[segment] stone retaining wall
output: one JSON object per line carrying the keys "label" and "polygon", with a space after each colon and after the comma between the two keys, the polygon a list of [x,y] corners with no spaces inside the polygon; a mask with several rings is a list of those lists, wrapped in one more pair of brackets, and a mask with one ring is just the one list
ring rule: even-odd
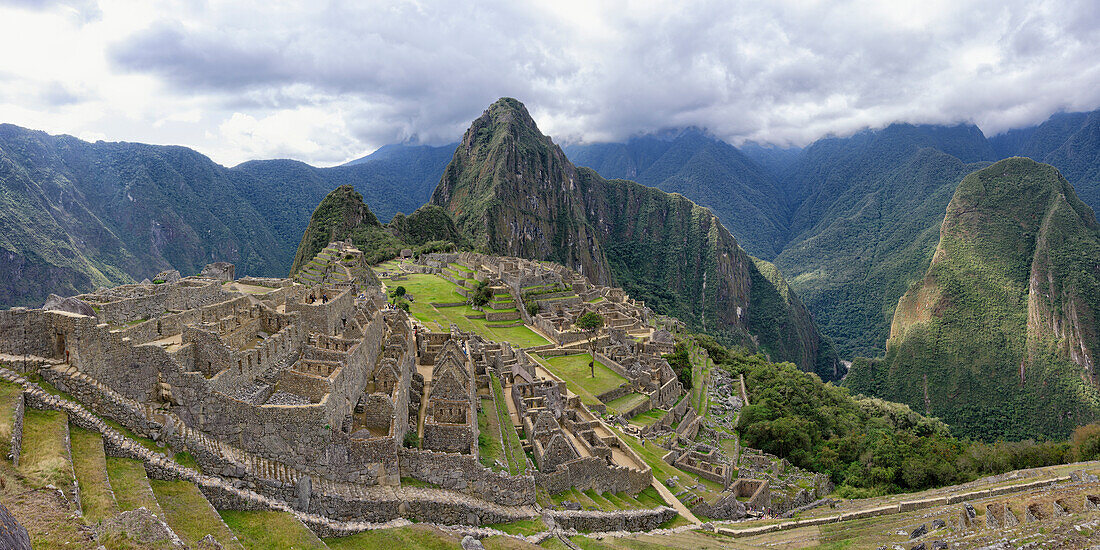
{"label": "stone retaining wall", "polygon": [[664,523],[676,517],[677,513],[674,509],[665,506],[661,506],[653,509],[637,510],[627,510],[610,512],[590,511],[546,511],[545,514],[549,516],[560,526],[565,529],[572,529],[582,532],[641,531],[650,531],[658,528]]}
{"label": "stone retaining wall", "polygon": [[528,475],[520,475],[514,476],[488,469],[479,463],[473,456],[424,450],[408,449],[402,448],[399,452],[400,469],[403,477],[409,477],[445,488],[462,492],[502,505],[533,505],[535,501],[535,477]]}
{"label": "stone retaining wall", "polygon": [[634,495],[651,485],[651,469],[638,470],[617,465],[609,465],[599,457],[585,456],[559,465],[557,470],[549,473],[537,472],[536,477],[539,486],[544,487],[549,494],[557,494],[573,488],[582,491],[591,489],[598,493],[610,492],[614,493],[623,492]]}
{"label": "stone retaining wall", "polygon": [[16,400],[10,446],[8,455],[13,462],[14,467],[18,467],[21,454],[23,427],[25,407],[25,399],[21,392]]}

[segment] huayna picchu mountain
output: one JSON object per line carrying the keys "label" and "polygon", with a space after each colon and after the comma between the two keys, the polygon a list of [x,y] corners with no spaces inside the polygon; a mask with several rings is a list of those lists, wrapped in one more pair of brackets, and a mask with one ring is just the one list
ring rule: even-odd
{"label": "huayna picchu mountain", "polygon": [[1076,427],[1100,418],[1100,400],[1095,373],[1095,355],[1100,343],[1100,230],[1093,212],[1055,168],[1023,158],[1009,158],[966,176],[955,191],[940,230],[940,241],[925,276],[907,291],[896,308],[884,360],[857,360],[846,382],[850,389],[904,403],[943,419],[964,435],[985,438],[1063,437]]}
{"label": "huayna picchu mountain", "polygon": [[829,380],[844,374],[831,343],[819,333],[809,313],[772,264],[750,257],[712,212],[683,197],[626,180],[606,180],[593,170],[575,167],[549,137],[541,133],[521,102],[505,97],[492,105],[467,130],[432,197],[432,203],[446,208],[476,247],[490,253],[555,261],[576,270],[596,283],[620,285],[633,297],[645,300],[655,311],[675,316],[693,327],[768,353],[773,360],[790,361]]}

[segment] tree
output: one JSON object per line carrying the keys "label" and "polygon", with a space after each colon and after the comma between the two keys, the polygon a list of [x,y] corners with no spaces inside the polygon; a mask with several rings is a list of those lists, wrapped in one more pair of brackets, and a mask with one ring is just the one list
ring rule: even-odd
{"label": "tree", "polygon": [[587,311],[580,316],[573,324],[588,334],[589,338],[590,358],[590,372],[592,377],[594,377],[594,365],[596,337],[600,328],[604,325],[604,320],[602,316],[594,311]]}
{"label": "tree", "polygon": [[398,286],[391,292],[392,304],[396,305],[398,299],[406,297],[407,291],[404,286]]}
{"label": "tree", "polygon": [[492,289],[486,281],[482,281],[478,285],[474,293],[470,299],[470,302],[476,307],[482,307],[489,303],[493,295]]}

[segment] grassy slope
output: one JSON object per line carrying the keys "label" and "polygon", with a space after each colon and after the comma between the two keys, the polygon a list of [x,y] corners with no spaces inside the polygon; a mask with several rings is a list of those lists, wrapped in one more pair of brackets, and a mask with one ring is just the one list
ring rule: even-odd
{"label": "grassy slope", "polygon": [[150,480],[151,487],[164,513],[164,519],[178,536],[188,544],[193,544],[209,534],[226,548],[242,548],[222,521],[218,514],[194,484],[186,481],[172,481]]}
{"label": "grassy slope", "polygon": [[159,505],[150,485],[150,481],[147,476],[142,463],[136,460],[113,457],[107,457],[106,461],[108,477],[120,510],[126,511],[144,507],[160,515]]}
{"label": "grassy slope", "polygon": [[61,412],[26,409],[24,418],[22,448],[19,466],[19,470],[31,484],[40,486],[48,484],[52,484],[63,489],[68,496],[72,496],[72,474],[69,454],[65,446],[65,435],[67,416]]}
{"label": "grassy slope", "polygon": [[224,510],[219,512],[226,525],[234,532],[243,546],[249,550],[265,550],[275,548],[293,550],[325,549],[326,545],[295,517],[285,512],[263,511],[242,511]]}
{"label": "grassy slope", "polygon": [[114,515],[119,511],[107,477],[106,460],[101,435],[71,425],[70,432],[74,468],[80,489],[82,510],[86,518],[92,523]]}

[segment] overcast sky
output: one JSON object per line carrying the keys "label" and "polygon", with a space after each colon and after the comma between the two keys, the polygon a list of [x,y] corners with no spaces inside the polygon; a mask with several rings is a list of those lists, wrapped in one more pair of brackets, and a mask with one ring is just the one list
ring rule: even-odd
{"label": "overcast sky", "polygon": [[228,1],[222,2],[0,0],[0,121],[84,138],[188,145],[229,166],[256,158],[292,158],[327,166],[361,156],[384,144],[405,141],[439,144],[457,140],[472,119],[499,96],[523,100],[542,129],[559,143],[619,140],[649,131],[697,125],[735,144],[747,140],[800,146],[829,133],[844,134],[897,121],[920,123],[976,122],[988,135],[1045,120],[1052,113],[1100,108],[1100,2],[1093,0],[1040,2],[933,0],[911,2],[713,1],[687,2],[507,1],[339,2]]}

